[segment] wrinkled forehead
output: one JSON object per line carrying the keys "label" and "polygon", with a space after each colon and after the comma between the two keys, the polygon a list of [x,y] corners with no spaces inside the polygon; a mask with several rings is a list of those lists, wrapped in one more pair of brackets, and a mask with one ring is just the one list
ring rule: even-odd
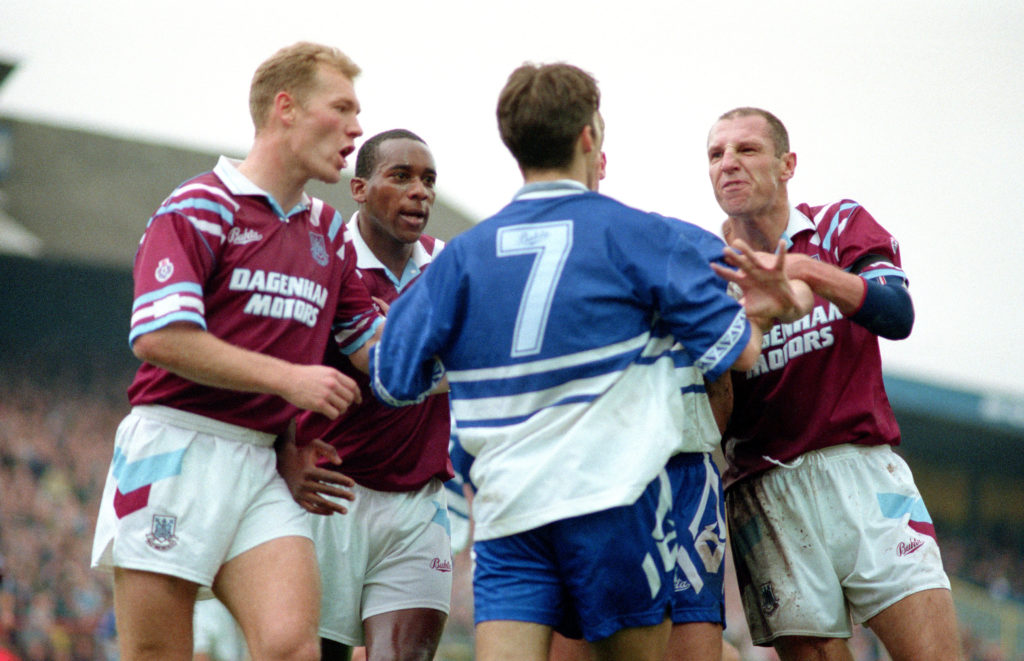
{"label": "wrinkled forehead", "polygon": [[712,126],[708,136],[708,147],[717,146],[721,147],[730,144],[747,143],[751,142],[760,143],[771,143],[771,138],[767,121],[759,115],[749,115],[717,120]]}

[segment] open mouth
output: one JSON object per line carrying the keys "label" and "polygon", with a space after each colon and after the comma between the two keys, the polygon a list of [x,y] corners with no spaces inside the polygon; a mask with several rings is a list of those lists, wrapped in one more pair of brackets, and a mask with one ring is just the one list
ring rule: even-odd
{"label": "open mouth", "polygon": [[418,225],[424,224],[428,216],[427,212],[420,210],[404,210],[400,212],[400,216],[408,222]]}

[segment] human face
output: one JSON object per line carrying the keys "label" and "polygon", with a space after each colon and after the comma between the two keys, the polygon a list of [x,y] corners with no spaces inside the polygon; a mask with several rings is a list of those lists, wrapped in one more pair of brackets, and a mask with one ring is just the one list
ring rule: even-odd
{"label": "human face", "polygon": [[367,229],[376,240],[405,245],[415,243],[425,229],[435,197],[436,167],[430,150],[421,142],[406,138],[390,139],[379,144],[376,167],[368,179],[352,179],[353,199],[362,207],[360,217],[368,221]]}
{"label": "human face", "polygon": [[317,84],[302,102],[293,105],[293,149],[308,178],[316,179],[329,183],[336,183],[341,179],[340,171],[347,166],[346,157],[354,151],[356,138],[363,134],[357,118],[360,108],[352,80],[342,73],[330,67],[320,66],[317,75]]}
{"label": "human face", "polygon": [[720,206],[730,217],[757,218],[780,207],[789,208],[785,182],[792,177],[795,166],[795,154],[789,153],[777,157],[774,143],[770,136],[767,121],[758,114],[721,120],[715,123],[708,136],[709,174],[716,198]]}

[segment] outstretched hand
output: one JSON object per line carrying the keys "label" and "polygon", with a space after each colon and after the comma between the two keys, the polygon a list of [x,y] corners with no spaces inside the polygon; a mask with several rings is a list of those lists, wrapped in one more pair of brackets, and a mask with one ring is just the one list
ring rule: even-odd
{"label": "outstretched hand", "polygon": [[340,465],[342,461],[334,447],[318,438],[301,447],[295,443],[295,420],[290,423],[287,433],[278,439],[276,445],[278,471],[284,479],[293,497],[299,505],[312,514],[326,515],[348,513],[347,507],[327,498],[323,494],[350,501],[354,500],[354,493],[348,489],[355,485],[354,480],[333,469],[323,468],[317,465],[319,459],[326,459],[334,465]]}
{"label": "outstretched hand", "polygon": [[813,292],[802,280],[790,279],[785,275],[786,241],[781,239],[774,254],[755,251],[741,239],[737,239],[723,251],[727,263],[738,269],[734,270],[713,263],[712,268],[720,277],[739,286],[744,294],[740,300],[748,316],[761,322],[763,327],[767,327],[764,322],[775,319],[787,322],[792,322],[808,314],[813,306]]}

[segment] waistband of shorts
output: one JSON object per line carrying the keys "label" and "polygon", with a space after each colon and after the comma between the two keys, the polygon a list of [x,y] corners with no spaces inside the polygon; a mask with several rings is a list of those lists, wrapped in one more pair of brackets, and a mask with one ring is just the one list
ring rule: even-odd
{"label": "waistband of shorts", "polygon": [[265,447],[272,447],[276,439],[275,435],[220,421],[204,416],[161,405],[138,405],[131,408],[132,414],[145,418],[158,421],[175,426],[249,444]]}
{"label": "waistband of shorts", "polygon": [[[807,452],[798,457],[796,461],[808,461],[814,463],[824,463],[832,460],[854,455],[861,456],[868,454],[891,451],[891,446],[886,444],[878,445],[866,445],[846,443]],[[797,467],[791,460],[786,467]]]}

